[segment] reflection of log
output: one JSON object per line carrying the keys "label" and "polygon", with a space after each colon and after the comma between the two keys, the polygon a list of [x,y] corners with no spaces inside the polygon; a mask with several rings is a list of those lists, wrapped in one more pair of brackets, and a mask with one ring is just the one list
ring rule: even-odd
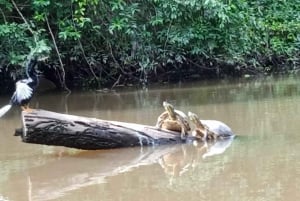
{"label": "reflection of log", "polygon": [[[83,152],[73,156],[73,158],[69,157],[63,158],[65,160],[61,160],[47,164],[41,167],[35,168],[29,171],[30,178],[32,183],[32,201],[47,200],[51,200],[56,199],[67,193],[71,193],[79,189],[105,182],[107,177],[114,176],[126,172],[131,171],[140,166],[154,164],[164,151],[169,151],[165,149],[160,152],[160,148],[158,151],[148,148],[142,152],[138,149],[111,150],[106,152]],[[73,160],[76,158],[84,162],[78,162],[78,160]]]}
{"label": "reflection of log", "polygon": [[[11,200],[17,195],[13,189],[23,189],[27,179],[30,181],[29,190],[30,195],[28,195],[32,201],[61,200],[66,200],[61,197],[69,193],[71,194],[77,190],[86,188],[97,184],[104,183],[108,177],[112,177],[124,173],[133,171],[143,166],[150,166],[157,163],[159,159],[166,155],[175,154],[180,154],[183,146],[189,151],[187,156],[191,162],[194,156],[195,148],[185,144],[181,145],[161,146],[154,148],[150,147],[138,148],[126,148],[121,151],[118,149],[110,150],[88,151],[82,151],[70,156],[65,152],[60,160],[51,160],[47,163],[41,166],[28,169],[25,175],[23,170],[18,173],[12,173],[11,176],[6,185],[11,189],[6,192],[12,192],[12,195],[4,195],[8,197],[12,197]],[[144,175],[145,177],[149,176],[153,179],[153,168],[149,173]],[[160,173],[160,177],[164,175],[162,170]],[[86,196],[85,199],[78,198],[78,200],[86,200]],[[49,155],[48,158],[52,159]]]}
{"label": "reflection of log", "polygon": [[123,147],[138,146],[157,145],[161,144],[180,143],[181,141],[179,133],[161,130],[154,127],[144,125],[121,122],[100,120],[92,118],[88,118],[58,113],[42,110],[35,110],[29,113],[25,112],[22,113],[23,128],[23,132],[21,136],[23,141],[27,143],[33,143],[51,145],[63,146],[89,150],[113,148]]}
{"label": "reflection of log", "polygon": [[[25,186],[28,185],[28,200],[35,201],[58,200],[73,200],[71,199],[64,199],[65,194],[74,194],[77,196],[83,195],[83,197],[76,197],[76,200],[87,200],[86,194],[88,188],[109,181],[117,181],[112,185],[114,194],[118,196],[121,191],[115,190],[130,186],[134,184],[141,187],[146,187],[145,182],[160,184],[165,178],[169,180],[169,184],[179,185],[184,183],[184,188],[191,189],[185,184],[188,183],[194,186],[200,185],[202,190],[211,186],[205,182],[201,182],[197,179],[191,179],[191,174],[186,177],[183,174],[188,172],[196,175],[194,178],[200,177],[214,181],[214,178],[224,170],[224,162],[230,157],[224,157],[224,160],[211,161],[204,164],[201,156],[208,151],[213,155],[212,151],[217,149],[213,148],[219,142],[215,143],[199,143],[197,147],[190,144],[181,144],[166,146],[135,148],[105,150],[91,151],[78,151],[70,153],[69,149],[53,148],[46,148],[53,151],[58,150],[66,152],[60,152],[60,157],[56,157],[55,153],[48,154],[43,157],[44,162],[36,165],[34,161],[28,162],[29,159],[33,159],[35,157],[25,158],[27,164],[21,169],[10,174],[5,185],[4,192],[9,192],[3,196],[13,200],[18,200],[20,193],[24,195]],[[221,142],[217,147],[225,151],[229,146],[234,138]],[[134,175],[144,179],[132,179],[131,175],[123,174],[140,169]],[[183,182],[173,182],[180,177],[186,181]],[[163,168],[161,171],[155,171],[156,166]],[[122,200],[114,197],[108,200]],[[16,194],[15,189],[21,189]],[[91,194],[95,192],[93,187]],[[138,193],[141,189],[135,189]],[[219,150],[216,154],[221,154]],[[138,184],[142,181],[143,185]],[[95,187],[98,191],[99,186]],[[84,193],[76,194],[83,191]],[[226,146],[222,149],[222,145]],[[123,179],[127,177],[131,179]]]}

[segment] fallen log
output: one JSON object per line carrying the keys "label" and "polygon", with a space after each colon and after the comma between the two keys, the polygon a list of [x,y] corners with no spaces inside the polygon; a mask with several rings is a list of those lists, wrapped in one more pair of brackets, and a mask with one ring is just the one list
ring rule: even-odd
{"label": "fallen log", "polygon": [[126,147],[139,146],[152,146],[164,144],[179,143],[183,142],[179,133],[155,128],[157,127],[138,124],[104,120],[57,113],[38,109],[31,112],[22,112],[22,123],[23,127],[21,137],[23,142],[28,143],[62,146],[88,150],[105,149]]}

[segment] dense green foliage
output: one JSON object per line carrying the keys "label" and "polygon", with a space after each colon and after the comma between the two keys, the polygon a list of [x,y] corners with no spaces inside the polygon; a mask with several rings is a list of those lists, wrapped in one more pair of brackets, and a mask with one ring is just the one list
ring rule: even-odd
{"label": "dense green foliage", "polygon": [[[230,66],[231,71],[249,69],[261,72],[286,69],[288,65],[290,70],[296,69],[299,65],[300,35],[300,0],[281,0],[277,1],[265,0],[246,1],[242,0],[147,0],[137,1],[115,0],[73,0],[69,1],[39,0],[26,1],[0,0],[0,69],[2,73],[7,72],[7,68],[23,62],[28,54],[34,50],[38,53],[50,53],[49,66],[58,74],[65,70],[67,81],[87,86],[115,83],[120,74],[123,80],[128,79],[134,82],[145,82],[169,70],[186,71],[192,66],[202,69],[208,68],[222,70],[223,66]],[[19,71],[10,71],[13,76],[17,76]],[[203,72],[199,70],[192,74]]]}

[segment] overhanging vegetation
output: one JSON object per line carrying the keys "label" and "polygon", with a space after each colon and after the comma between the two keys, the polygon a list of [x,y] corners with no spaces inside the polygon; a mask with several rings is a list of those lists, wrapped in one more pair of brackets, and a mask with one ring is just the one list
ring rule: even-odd
{"label": "overhanging vegetation", "polygon": [[66,1],[34,0],[30,1],[10,0],[0,0],[0,75],[2,84],[8,80],[18,78],[22,71],[22,63],[33,49],[40,53],[47,53],[50,57],[45,72],[46,76],[54,81],[58,87],[64,88],[65,82],[69,85],[84,87],[96,87],[118,83],[126,82],[146,84],[150,80],[158,81],[163,80],[181,79],[183,75],[209,76],[220,76],[224,74],[245,73],[261,73],[277,71],[295,71],[299,67],[300,31],[300,0],[275,1],[267,0],[254,1],[234,0],[149,0],[135,1],[113,0],[78,0]]}

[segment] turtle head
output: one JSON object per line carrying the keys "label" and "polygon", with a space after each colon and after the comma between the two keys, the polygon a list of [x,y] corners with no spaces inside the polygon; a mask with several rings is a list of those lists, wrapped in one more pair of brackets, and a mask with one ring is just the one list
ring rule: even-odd
{"label": "turtle head", "polygon": [[169,103],[165,101],[163,102],[163,106],[168,113],[171,117],[175,117],[175,115],[174,106]]}
{"label": "turtle head", "polygon": [[191,121],[196,122],[200,121],[199,120],[199,118],[196,114],[189,111],[188,114],[189,117]]}
{"label": "turtle head", "polygon": [[205,130],[205,126],[203,125],[200,119],[196,114],[189,111],[188,114],[189,119],[196,125],[196,127],[202,130]]}

